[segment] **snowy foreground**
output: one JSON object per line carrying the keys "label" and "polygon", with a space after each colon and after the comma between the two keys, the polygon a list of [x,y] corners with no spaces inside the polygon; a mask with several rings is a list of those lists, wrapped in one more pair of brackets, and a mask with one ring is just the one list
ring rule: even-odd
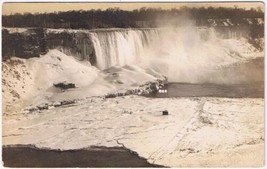
{"label": "snowy foreground", "polygon": [[[105,99],[101,97],[91,97],[80,100],[74,104],[57,107],[52,107],[47,110],[29,112],[25,110],[3,114],[3,145],[29,144],[34,145],[39,148],[44,148],[66,150],[87,148],[91,146],[97,146],[114,147],[118,146],[127,148],[138,153],[138,155],[145,158],[151,163],[174,167],[240,167],[244,166],[249,167],[259,167],[264,165],[264,99],[258,99],[244,98],[245,99],[220,98],[149,98],[138,96],[125,96],[115,98]],[[162,110],[169,110],[169,116],[162,116]]]}

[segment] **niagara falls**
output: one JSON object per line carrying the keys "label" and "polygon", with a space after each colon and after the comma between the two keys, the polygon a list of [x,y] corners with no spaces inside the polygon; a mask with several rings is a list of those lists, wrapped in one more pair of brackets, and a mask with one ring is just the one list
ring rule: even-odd
{"label": "niagara falls", "polygon": [[[246,2],[180,3],[174,2],[154,3],[75,3],[26,3],[3,3],[2,27],[2,165],[6,167],[44,167],[48,168],[61,167],[113,167],[234,167],[264,167],[265,130],[264,123],[264,8],[263,2]],[[32,10],[33,4],[38,12]]]}

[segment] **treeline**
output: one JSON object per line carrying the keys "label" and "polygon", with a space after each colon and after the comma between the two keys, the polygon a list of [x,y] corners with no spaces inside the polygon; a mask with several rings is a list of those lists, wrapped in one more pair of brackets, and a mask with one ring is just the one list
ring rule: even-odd
{"label": "treeline", "polygon": [[194,8],[182,7],[178,9],[174,8],[173,9],[149,8],[145,7],[131,11],[128,11],[117,8],[111,8],[104,10],[97,9],[97,10],[94,9],[86,11],[81,10],[79,11],[72,11],[53,13],[45,13],[41,14],[37,13],[33,14],[29,13],[21,14],[6,15],[2,16],[2,23],[3,27],[31,27],[54,28],[86,29],[105,28],[126,28],[155,27],[169,20],[175,24],[184,23],[184,18],[189,19],[195,21],[196,26],[202,26],[206,24],[208,19],[223,19],[227,18],[231,19],[235,22],[240,22],[239,26],[242,25],[242,19],[247,18],[264,18],[264,14],[260,8],[256,9],[252,8],[249,10],[238,8],[222,8],[224,7],[215,8],[211,7],[207,8]]}

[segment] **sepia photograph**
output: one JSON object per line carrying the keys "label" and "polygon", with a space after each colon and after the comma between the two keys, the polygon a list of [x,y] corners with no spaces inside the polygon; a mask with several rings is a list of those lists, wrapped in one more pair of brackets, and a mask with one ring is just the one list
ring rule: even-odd
{"label": "sepia photograph", "polygon": [[2,166],[18,168],[74,168],[78,167],[87,168],[141,168],[154,167],[158,168],[189,167],[265,167],[264,106],[264,21],[265,7],[263,1],[235,1],[133,2],[91,2],[45,1],[43,2],[2,2]]}

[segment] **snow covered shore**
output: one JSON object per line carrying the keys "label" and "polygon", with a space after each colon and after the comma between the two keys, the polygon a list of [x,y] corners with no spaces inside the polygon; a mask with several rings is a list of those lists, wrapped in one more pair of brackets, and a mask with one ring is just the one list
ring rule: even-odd
{"label": "snow covered shore", "polygon": [[[162,75],[151,69],[144,70],[134,65],[127,65],[123,67],[118,67],[114,66],[108,69],[101,71],[87,62],[79,61],[74,58],[63,53],[55,49],[45,55],[38,58],[25,59],[13,58],[10,60],[2,63],[3,69],[3,112],[11,112],[14,110],[25,108],[26,106],[65,100],[72,99],[80,99],[93,96],[102,96],[106,94],[118,91],[123,91],[129,89],[135,89],[140,85],[155,81],[159,79],[165,79]],[[53,84],[63,83],[65,82],[75,84],[75,90],[60,90]]]}
{"label": "snow covered shore", "polygon": [[[7,114],[3,114],[3,145],[31,144],[41,148],[68,150],[87,148],[91,146],[102,146],[111,147],[122,146],[136,152],[142,157],[146,158],[148,162],[166,166],[177,167],[261,167],[264,163],[264,99],[243,98],[245,99],[224,98],[149,98],[132,95],[128,96],[106,99],[99,97],[93,97],[81,100],[76,103],[46,110],[29,112],[30,111],[15,111]],[[169,116],[162,116],[162,110],[169,110]]]}

